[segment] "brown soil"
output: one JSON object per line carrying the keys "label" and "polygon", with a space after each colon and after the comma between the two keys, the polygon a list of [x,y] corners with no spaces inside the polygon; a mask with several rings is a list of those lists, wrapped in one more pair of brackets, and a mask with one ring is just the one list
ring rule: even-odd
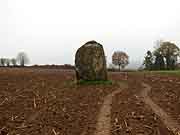
{"label": "brown soil", "polygon": [[91,135],[95,128],[97,114],[105,96],[120,87],[118,86],[105,86],[101,85],[95,86],[79,86],[75,85],[73,81],[74,77],[74,72],[70,71],[53,70],[29,69],[1,69],[0,74],[0,131],[1,135],[18,135],[16,134],[25,135],[55,135],[55,133],[62,135],[78,135],[84,132]]}
{"label": "brown soil", "polygon": [[119,93],[121,93],[122,90],[120,89],[117,90],[108,95],[104,98],[104,103],[102,105],[97,119],[96,130],[94,134],[95,135],[110,135],[111,127],[111,114],[112,100],[115,95]]}
{"label": "brown soil", "polygon": [[145,103],[150,107],[151,107],[151,108],[160,118],[166,126],[169,129],[176,135],[180,134],[180,126],[177,122],[177,121],[172,119],[165,111],[152,101],[152,100],[148,95],[150,91],[151,93],[151,87],[148,85],[144,83],[142,84],[144,87],[144,88],[142,92],[141,93],[142,96]]}
{"label": "brown soil", "polygon": [[144,103],[142,98],[140,94],[143,89],[141,82],[144,80],[143,75],[135,74],[129,74],[127,82],[129,87],[121,93],[114,97],[113,101],[112,110],[112,135],[174,135],[166,127],[160,119],[154,112],[151,108]]}
{"label": "brown soil", "polygon": [[152,88],[151,92],[149,94],[153,101],[157,104],[174,119],[180,124],[180,77],[176,75],[171,76],[165,75],[151,74],[147,74],[146,77],[146,83],[148,83]]}
{"label": "brown soil", "polygon": [[[140,96],[139,96],[142,89],[141,83],[144,78],[140,74],[114,73],[109,73],[111,80],[116,80],[116,83],[112,85],[101,85],[87,86],[85,85],[81,86],[77,85],[73,82],[74,78],[74,72],[70,71],[55,69],[32,69],[0,69],[0,135],[55,135],[93,135],[98,129],[98,125],[100,117],[104,117],[103,109],[103,103],[109,102],[108,103],[111,115],[106,117],[111,118],[111,124],[112,128],[108,128],[113,135],[121,134],[146,135],[171,135],[170,130],[169,132],[156,114],[145,104]],[[154,101],[159,104],[158,100],[155,100],[159,93],[157,90],[157,95],[151,95]],[[119,94],[115,95],[111,93],[120,89],[123,91]],[[149,74],[145,81],[151,80],[151,76]],[[162,102],[162,107],[165,111],[164,106],[168,103]],[[168,98],[169,102],[174,102],[174,99]],[[171,114],[178,115],[178,110]],[[106,98],[109,93],[111,98]],[[112,99],[112,109],[110,105]],[[152,94],[154,91],[152,87]],[[180,97],[177,93],[178,98]]]}

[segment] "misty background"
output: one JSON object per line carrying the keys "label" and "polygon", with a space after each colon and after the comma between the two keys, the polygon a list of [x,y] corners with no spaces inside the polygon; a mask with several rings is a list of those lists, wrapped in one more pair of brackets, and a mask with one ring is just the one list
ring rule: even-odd
{"label": "misty background", "polygon": [[74,64],[74,57],[77,49],[89,40],[95,40],[103,45],[108,60],[108,64],[111,63],[111,57],[114,51],[120,50],[121,51],[125,51],[130,57],[130,63],[129,68],[135,68],[141,65],[145,54],[147,50],[152,50],[155,45],[155,40],[166,40],[174,42],[178,46],[180,47],[180,7],[179,9],[180,2],[177,0],[135,0],[137,1],[129,0],[0,0],[0,57],[16,57],[18,52],[23,51],[27,53],[31,61],[31,64]]}

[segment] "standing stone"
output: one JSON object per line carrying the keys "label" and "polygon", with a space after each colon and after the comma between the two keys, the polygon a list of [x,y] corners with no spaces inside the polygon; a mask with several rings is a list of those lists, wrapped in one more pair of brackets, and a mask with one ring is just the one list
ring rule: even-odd
{"label": "standing stone", "polygon": [[89,41],[81,47],[80,47],[76,53],[75,59],[76,73],[77,80],[85,80],[89,81],[102,80],[107,80],[107,75],[106,60],[104,52],[103,46],[95,41]]}

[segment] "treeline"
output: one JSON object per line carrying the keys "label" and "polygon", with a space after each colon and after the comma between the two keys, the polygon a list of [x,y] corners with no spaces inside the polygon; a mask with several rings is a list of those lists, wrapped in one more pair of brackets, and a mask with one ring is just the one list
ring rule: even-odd
{"label": "treeline", "polygon": [[180,55],[180,51],[179,47],[175,44],[171,42],[165,41],[157,41],[157,43],[154,50],[152,51],[147,51],[144,61],[143,65],[145,66],[145,70],[173,70],[177,68],[178,64],[178,59]]}
{"label": "treeline", "polygon": [[42,68],[47,69],[67,69],[72,70],[70,69],[74,70],[75,68],[75,66],[69,64],[59,65],[51,64],[53,65],[34,65],[29,67],[34,68],[39,68],[44,69]]}
{"label": "treeline", "polygon": [[15,67],[19,67],[17,66],[23,67],[27,64],[29,63],[29,59],[26,53],[25,52],[22,52],[18,53],[18,54],[16,58],[0,58],[0,66],[3,67],[8,67],[12,66]]}

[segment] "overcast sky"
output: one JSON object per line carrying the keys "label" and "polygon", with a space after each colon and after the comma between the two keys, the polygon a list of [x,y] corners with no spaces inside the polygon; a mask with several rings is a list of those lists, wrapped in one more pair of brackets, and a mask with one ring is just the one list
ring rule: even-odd
{"label": "overcast sky", "polygon": [[114,51],[118,50],[127,52],[130,57],[131,67],[136,63],[141,63],[145,53],[148,49],[153,49],[154,42],[159,39],[172,41],[180,47],[180,0],[0,0],[0,57],[15,57],[19,51],[25,51],[31,59],[31,64],[63,64],[65,63],[74,64],[74,56],[77,49],[86,42],[90,40],[95,40],[104,46],[105,52],[108,57],[108,63],[111,63],[111,57]]}

